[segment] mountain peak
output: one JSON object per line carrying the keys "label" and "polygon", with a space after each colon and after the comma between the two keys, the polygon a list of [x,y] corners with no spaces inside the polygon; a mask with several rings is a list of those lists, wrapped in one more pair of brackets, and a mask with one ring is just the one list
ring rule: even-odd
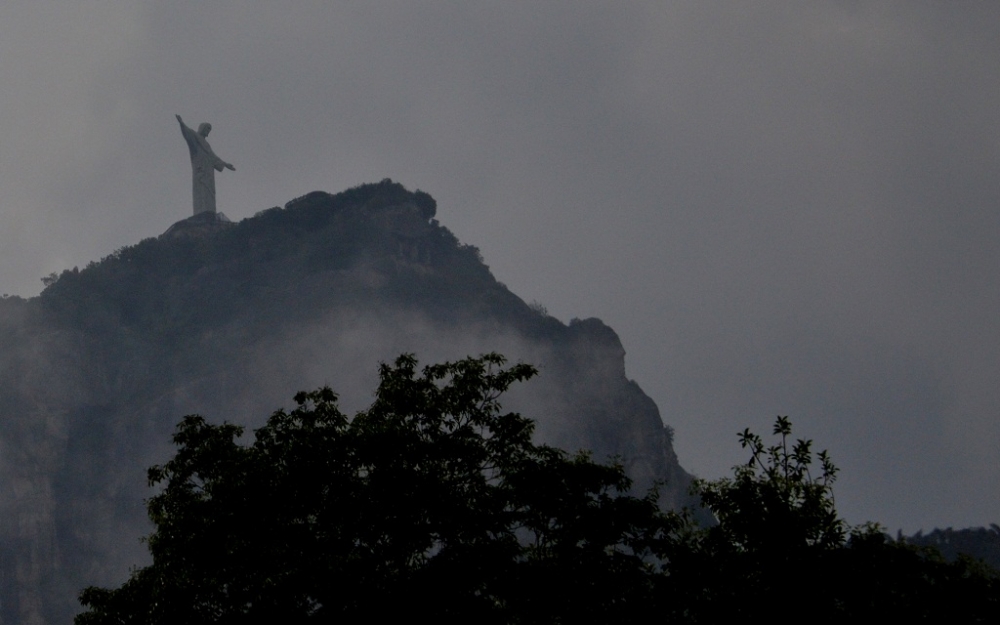
{"label": "mountain peak", "polygon": [[121,249],[79,270],[65,271],[36,298],[4,307],[0,316],[0,406],[9,417],[0,435],[2,484],[18,484],[0,492],[9,522],[0,526],[0,544],[11,545],[9,557],[0,559],[0,622],[24,621],[25,605],[37,621],[64,622],[76,610],[75,593],[87,584],[114,585],[144,556],[137,539],[148,530],[142,502],[148,496],[145,468],[169,458],[171,432],[182,415],[195,413],[255,427],[300,390],[331,385],[348,411],[367,407],[380,365],[407,351],[429,364],[493,351],[537,366],[541,374],[503,398],[504,406],[536,421],[539,440],[571,450],[589,448],[597,459],[618,456],[640,490],[660,481],[662,502],[670,507],[688,504],[690,477],[680,468],[655,404],[625,374],[625,352],[616,332],[596,318],[565,324],[526,303],[495,279],[476,248],[462,243],[435,219],[436,203],[428,194],[385,180],[333,194],[315,191],[236,223],[202,215],[180,221],[164,234]]}

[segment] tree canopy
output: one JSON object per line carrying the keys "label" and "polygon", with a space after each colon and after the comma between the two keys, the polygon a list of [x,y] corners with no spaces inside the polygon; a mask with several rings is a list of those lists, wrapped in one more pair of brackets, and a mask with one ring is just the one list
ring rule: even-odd
{"label": "tree canopy", "polygon": [[[814,456],[810,440],[790,441],[791,423],[787,417],[777,417],[773,431],[777,443],[766,447],[761,437],[745,429],[739,436],[742,447],[750,449],[749,462],[735,467],[733,478],[696,482],[694,487],[719,523],[706,528],[690,528],[666,542],[667,550],[660,555],[669,561],[670,593],[678,600],[665,608],[682,622],[734,622],[773,618],[778,612],[814,623],[842,623],[865,617],[896,619],[906,622],[996,622],[1000,614],[1000,578],[995,570],[966,558],[947,563],[938,551],[891,540],[875,522],[852,527],[836,514],[832,486],[838,471],[825,450]],[[819,465],[813,474],[814,459]]]}
{"label": "tree canopy", "polygon": [[154,564],[137,570],[119,590],[87,588],[80,597],[87,610],[76,623],[169,623],[369,621],[378,617],[413,611],[440,623],[475,618],[482,622],[549,622],[635,615],[629,598],[646,592],[644,580],[652,565],[645,559],[664,519],[652,494],[641,499],[625,494],[630,484],[620,465],[605,465],[531,442],[533,423],[517,414],[502,412],[497,398],[513,383],[536,374],[530,365],[504,366],[504,358],[493,354],[424,368],[418,375],[415,358],[402,355],[393,366],[381,366],[379,390],[371,407],[349,420],[337,407],[337,396],[328,388],[296,395],[297,409],[275,412],[247,445],[239,442],[244,429],[234,424],[212,425],[199,416],[184,417],[174,437],[178,450],[173,460],[149,470],[149,484],[163,487],[147,504],[156,531],[147,539]]}
{"label": "tree canopy", "polygon": [[298,394],[294,411],[278,411],[244,443],[243,428],[233,424],[211,425],[198,415],[183,418],[174,437],[178,452],[168,463],[149,469],[149,485],[161,488],[147,503],[155,528],[147,541],[154,563],[136,570],[119,589],[87,588],[80,595],[86,611],[75,619],[78,625],[113,623],[289,623],[358,622],[409,615],[440,622],[528,623],[631,622],[651,618],[684,623],[715,623],[782,614],[815,622],[839,622],[864,616],[891,616],[920,621],[996,622],[1000,590],[996,572],[968,560],[947,563],[935,552],[891,540],[872,524],[852,528],[836,515],[831,489],[837,470],[824,451],[815,476],[810,440],[790,443],[791,423],[779,416],[774,431],[779,441],[770,447],[748,430],[739,437],[752,456],[727,479],[697,482],[695,489],[718,522],[705,528],[692,522],[692,514],[660,510],[655,491],[635,497],[622,467],[532,442],[532,421],[501,409],[499,397],[510,385],[536,375],[529,365],[506,366],[503,357],[493,354],[418,369],[415,357],[405,355],[380,369],[380,383],[372,407],[348,419],[330,388]]}

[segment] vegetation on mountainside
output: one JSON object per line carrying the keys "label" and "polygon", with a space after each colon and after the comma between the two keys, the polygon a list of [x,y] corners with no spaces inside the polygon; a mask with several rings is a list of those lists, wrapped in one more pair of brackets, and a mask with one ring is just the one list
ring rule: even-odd
{"label": "vegetation on mountainside", "polygon": [[[407,191],[402,185],[387,180],[361,186],[333,195],[317,191],[214,232],[211,236],[186,236],[151,238],[119,250],[98,262],[46,278],[42,301],[46,312],[92,331],[112,331],[121,327],[135,332],[176,335],[212,329],[237,317],[252,327],[266,327],[276,320],[254,317],[252,304],[263,292],[276,301],[297,301],[296,307],[283,311],[286,316],[309,310],[330,291],[338,292],[343,302],[369,297],[373,285],[362,270],[370,267],[388,280],[377,287],[387,299],[455,317],[458,302],[465,302],[472,294],[490,301],[470,301],[468,308],[478,314],[504,315],[515,309],[521,317],[532,314],[529,307],[495,281],[475,247],[461,244],[450,231],[433,220],[435,201],[427,193]],[[201,304],[203,299],[213,302],[211,309]]]}
{"label": "vegetation on mountainside", "polygon": [[779,417],[774,430],[779,442],[769,447],[747,430],[740,437],[752,456],[730,479],[696,483],[697,492],[719,522],[707,528],[696,525],[687,514],[661,511],[654,491],[643,498],[632,495],[623,469],[531,442],[532,421],[500,409],[499,397],[512,384],[536,373],[527,364],[505,368],[502,356],[491,355],[417,369],[415,358],[402,355],[393,366],[383,365],[374,404],[351,419],[341,413],[331,389],[299,394],[295,411],[274,413],[249,444],[241,443],[242,428],[233,424],[211,425],[199,416],[184,417],[173,440],[179,447],[172,461],[149,470],[150,484],[163,487],[147,504],[155,529],[147,541],[154,563],[138,570],[118,589],[87,588],[80,596],[87,611],[76,618],[77,624],[132,623],[368,622],[401,615],[439,622],[539,623],[637,622],[653,615],[668,622],[715,623],[755,617],[773,618],[778,611],[814,622],[843,622],[860,617],[883,616],[922,621],[995,622],[1000,604],[1000,582],[995,571],[967,560],[947,563],[935,552],[891,541],[873,525],[851,528],[835,514],[831,487],[837,470],[824,452],[815,476],[810,441],[789,442],[791,422]]}

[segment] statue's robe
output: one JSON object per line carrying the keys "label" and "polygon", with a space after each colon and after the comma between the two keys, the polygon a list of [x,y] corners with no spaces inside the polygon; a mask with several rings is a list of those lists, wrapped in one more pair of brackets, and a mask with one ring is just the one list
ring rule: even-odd
{"label": "statue's robe", "polygon": [[226,163],[213,152],[206,139],[196,132],[182,123],[181,128],[184,138],[188,144],[192,166],[193,202],[194,214],[205,212],[216,213],[216,196],[214,174],[214,170],[222,171]]}

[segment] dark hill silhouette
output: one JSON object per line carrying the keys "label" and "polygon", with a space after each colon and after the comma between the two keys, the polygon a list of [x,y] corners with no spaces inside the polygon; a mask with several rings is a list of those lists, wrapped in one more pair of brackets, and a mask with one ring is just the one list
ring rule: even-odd
{"label": "dark hill silhouette", "polygon": [[962,555],[968,556],[981,561],[1000,572],[1000,526],[991,523],[990,527],[967,528],[956,530],[950,527],[943,530],[936,528],[926,535],[921,531],[914,535],[905,538],[900,534],[897,538],[912,544],[938,549],[947,560],[954,561]]}
{"label": "dark hill silhouette", "polygon": [[182,414],[194,413],[255,427],[296,392],[328,384],[341,395],[346,410],[364,408],[376,383],[377,363],[411,351],[425,364],[493,351],[539,366],[539,377],[511,393],[504,405],[538,421],[539,439],[569,449],[590,448],[598,460],[617,454],[641,490],[661,479],[664,505],[686,505],[690,477],[680,468],[655,404],[624,373],[624,350],[615,332],[596,318],[563,323],[524,303],[494,278],[475,247],[462,244],[434,219],[436,205],[431,197],[387,180],[335,194],[314,192],[235,224],[196,217],[176,224],[165,234],[122,249],[80,270],[63,271],[36,299],[0,299],[0,405],[4,420],[0,444],[0,619],[5,623],[66,622],[77,609],[76,592],[87,584],[114,586],[126,579],[129,565],[145,563],[139,538],[150,529],[145,518],[146,468],[171,456],[170,435]]}

